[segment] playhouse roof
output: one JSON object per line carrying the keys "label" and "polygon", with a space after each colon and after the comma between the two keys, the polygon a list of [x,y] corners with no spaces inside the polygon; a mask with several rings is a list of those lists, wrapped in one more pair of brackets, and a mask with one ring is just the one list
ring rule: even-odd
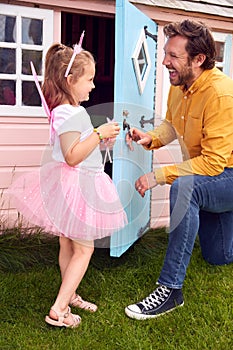
{"label": "playhouse roof", "polygon": [[129,0],[133,3],[157,7],[161,9],[162,8],[180,10],[189,12],[193,12],[213,15],[223,17],[233,18],[233,0],[176,0]]}

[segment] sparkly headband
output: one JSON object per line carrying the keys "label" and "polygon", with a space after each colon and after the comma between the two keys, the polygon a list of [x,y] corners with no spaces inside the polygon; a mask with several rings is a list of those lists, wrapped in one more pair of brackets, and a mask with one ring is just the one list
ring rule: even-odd
{"label": "sparkly headband", "polygon": [[65,77],[67,77],[70,71],[72,65],[77,54],[79,54],[82,50],[82,43],[85,31],[83,31],[80,37],[79,43],[77,44],[75,44],[72,57],[71,58],[65,73]]}

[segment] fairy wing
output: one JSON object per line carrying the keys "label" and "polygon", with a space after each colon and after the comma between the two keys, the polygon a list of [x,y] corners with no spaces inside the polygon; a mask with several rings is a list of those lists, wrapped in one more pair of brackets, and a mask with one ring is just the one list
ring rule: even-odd
{"label": "fairy wing", "polygon": [[47,116],[48,116],[49,119],[51,115],[51,114],[50,110],[48,106],[40,86],[36,72],[35,68],[32,61],[31,63],[30,61],[32,73],[35,81],[36,86],[42,102],[42,105],[45,111]]}

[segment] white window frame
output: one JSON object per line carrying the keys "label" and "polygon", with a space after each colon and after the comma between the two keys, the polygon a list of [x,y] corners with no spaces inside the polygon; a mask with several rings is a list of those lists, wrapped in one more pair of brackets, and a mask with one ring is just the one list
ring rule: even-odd
{"label": "white window frame", "polygon": [[[213,32],[214,41],[221,42],[224,44],[224,51],[223,62],[216,62],[216,66],[217,68],[221,68],[224,73],[228,75],[230,74],[230,68],[231,54],[230,56],[231,50],[231,46],[230,48],[227,44],[230,36],[231,42],[232,40],[232,35],[228,33],[217,32]],[[227,51],[230,49],[230,52]]]}
{"label": "white window frame", "polygon": [[[0,45],[4,48],[12,48],[16,49],[16,72],[21,72],[21,52],[25,47],[29,50],[42,50],[42,68],[44,65],[44,61],[46,52],[53,42],[53,22],[54,14],[53,10],[48,10],[36,8],[3,4],[1,4],[1,14],[3,15],[16,17],[16,42],[12,43],[8,42],[1,42]],[[46,116],[46,115],[42,107],[32,106],[21,106],[21,91],[22,81],[34,81],[33,76],[31,75],[23,75],[22,73],[18,74],[0,74],[0,79],[5,79],[14,78],[16,81],[16,105],[0,105],[0,116]],[[24,44],[21,42],[22,38],[21,32],[22,24],[22,18],[26,18],[25,17],[43,20],[43,40],[42,45]],[[42,75],[38,76],[39,81],[43,81],[43,68],[42,69]]]}
{"label": "white window frame", "polygon": [[[146,38],[145,31],[146,30],[142,29],[134,52],[132,58],[134,68],[139,90],[141,96],[143,92],[151,69],[151,61]],[[139,62],[139,58],[140,52],[143,48],[144,49],[145,57],[146,61]],[[144,74],[141,74],[139,66],[140,62],[141,63],[145,64],[146,68],[145,69]]]}

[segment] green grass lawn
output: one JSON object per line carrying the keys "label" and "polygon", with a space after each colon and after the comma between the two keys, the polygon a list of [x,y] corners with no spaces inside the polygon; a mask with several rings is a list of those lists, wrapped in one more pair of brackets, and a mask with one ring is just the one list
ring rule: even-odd
{"label": "green grass lawn", "polygon": [[57,263],[58,243],[56,238],[51,239],[45,238],[41,234],[22,238],[16,233],[9,233],[0,237],[0,350],[108,350],[197,350],[233,350],[233,264],[226,266],[210,266],[202,259],[198,243],[196,243],[183,290],[185,301],[184,307],[178,309],[173,312],[159,318],[148,321],[138,321],[127,318],[124,313],[124,308],[127,304],[141,300],[153,290],[162,265],[167,243],[167,233],[163,229],[149,232],[120,258],[111,258],[107,249],[96,249],[87,272],[79,288],[79,292],[83,297],[98,304],[99,308],[95,314],[91,314],[82,310],[78,310],[83,322],[77,329],[61,329],[49,326],[44,322],[44,318],[54,300],[60,284],[59,268]]}

